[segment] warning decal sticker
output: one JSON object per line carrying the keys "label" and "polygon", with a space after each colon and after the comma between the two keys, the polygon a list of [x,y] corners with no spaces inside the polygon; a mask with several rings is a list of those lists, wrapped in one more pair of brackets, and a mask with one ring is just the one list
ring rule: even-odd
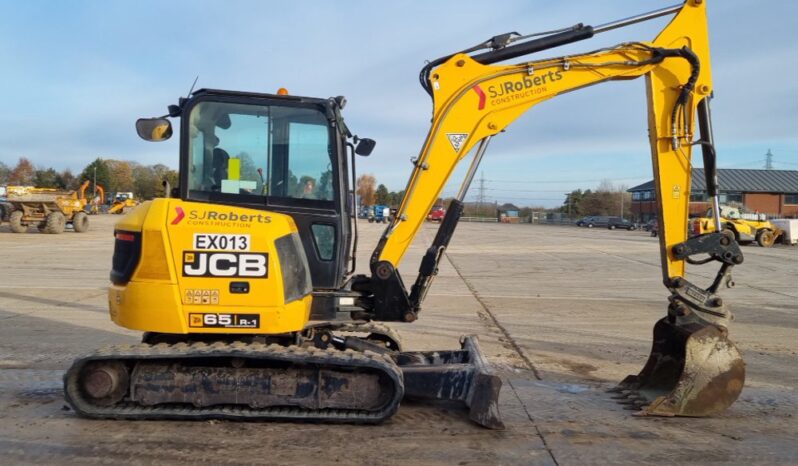
{"label": "warning decal sticker", "polygon": [[459,153],[461,149],[468,137],[468,133],[447,133],[447,136],[450,142],[456,153]]}

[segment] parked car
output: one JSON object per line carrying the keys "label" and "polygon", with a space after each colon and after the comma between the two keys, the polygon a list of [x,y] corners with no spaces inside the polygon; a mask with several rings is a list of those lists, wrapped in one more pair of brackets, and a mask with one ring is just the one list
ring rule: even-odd
{"label": "parked car", "polygon": [[631,231],[636,230],[636,225],[632,222],[630,220],[624,219],[620,217],[609,217],[607,228],[611,230],[618,229],[625,229]]}
{"label": "parked car", "polygon": [[642,226],[642,228],[643,230],[648,232],[652,231],[653,228],[657,221],[656,219],[652,219],[650,220]]}
{"label": "parked car", "polygon": [[579,227],[587,226],[592,220],[596,218],[595,216],[587,216],[580,219],[575,224]]}
{"label": "parked car", "polygon": [[608,216],[595,216],[591,217],[587,217],[587,219],[584,226],[588,228],[599,227],[604,227],[608,226],[610,217]]}
{"label": "parked car", "polygon": [[[624,220],[620,217],[610,216],[595,216],[591,217],[587,217],[583,225],[589,228],[598,227],[607,227],[609,228],[612,223],[616,228],[627,228],[626,224],[622,224]],[[633,225],[631,222],[627,221],[629,225]]]}
{"label": "parked car", "polygon": [[430,211],[427,217],[427,221],[434,221],[441,222],[445,215],[446,211],[443,206],[434,206]]}

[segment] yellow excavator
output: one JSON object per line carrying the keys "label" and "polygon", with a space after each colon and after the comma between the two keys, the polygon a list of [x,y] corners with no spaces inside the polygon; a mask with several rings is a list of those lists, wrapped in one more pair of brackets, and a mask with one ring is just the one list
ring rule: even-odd
{"label": "yellow excavator", "polygon": [[[354,275],[357,234],[353,197],[355,155],[369,155],[375,141],[353,136],[343,120],[344,97],[324,99],[294,96],[281,89],[276,95],[203,89],[180,99],[164,117],[138,120],[137,131],[144,140],[161,141],[173,135],[169,118],[180,118],[180,181],[175,197],[146,201],[117,223],[109,299],[111,319],[122,327],[145,332],[141,345],[106,347],[75,361],[64,377],[66,400],[79,415],[95,418],[134,419],[260,419],[376,423],[390,417],[404,398],[463,401],[475,422],[494,429],[503,427],[497,404],[501,379],[490,371],[475,336],[463,336],[460,349],[425,352],[405,351],[396,333],[379,322],[412,322],[422,315],[422,305],[463,209],[463,200],[490,141],[533,106],[564,93],[612,80],[646,78],[650,143],[657,193],[663,283],[670,293],[666,316],[655,324],[652,351],[643,370],[619,383],[617,396],[644,415],[705,416],[722,412],[736,400],[744,383],[744,362],[727,335],[731,314],[719,288],[732,285],[731,270],[744,259],[733,236],[721,230],[687,238],[692,146],[701,145],[709,195],[717,202],[717,184],[709,102],[712,90],[705,0],[689,0],[685,3],[594,27],[582,25],[535,35],[502,34],[469,49],[431,61],[421,70],[420,81],[433,100],[432,125],[417,158],[402,201],[369,259],[370,274]],[[452,201],[409,290],[398,273],[399,264],[457,164],[473,151],[471,163],[456,199]],[[498,63],[587,39],[602,32],[663,16],[673,18],[652,42],[630,42],[585,53],[504,65]],[[705,288],[686,279],[686,264],[718,264],[715,279]]]}

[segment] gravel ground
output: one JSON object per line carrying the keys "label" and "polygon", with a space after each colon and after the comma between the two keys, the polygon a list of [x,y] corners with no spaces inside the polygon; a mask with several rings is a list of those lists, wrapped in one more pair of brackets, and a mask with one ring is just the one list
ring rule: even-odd
{"label": "gravel ground", "polygon": [[[557,226],[491,224],[460,225],[417,323],[397,325],[408,349],[455,349],[460,334],[477,333],[488,356],[505,380],[500,403],[508,430],[490,431],[472,425],[459,407],[405,403],[391,421],[372,427],[284,423],[178,422],[126,422],[81,420],[64,406],[60,377],[74,358],[100,345],[137,342],[139,334],[115,326],[108,318],[105,293],[112,249],[113,216],[95,216],[88,234],[10,234],[7,225],[0,226],[0,449],[4,464],[308,464],[322,461],[334,464],[571,464],[798,463],[798,392],[797,248],[780,246],[770,249],[744,247],[745,263],[734,270],[737,287],[724,293],[737,317],[729,332],[747,362],[747,384],[739,400],[725,413],[713,419],[638,418],[613,401],[605,391],[622,378],[641,369],[649,350],[653,323],[665,313],[667,292],[662,286],[656,240],[644,233]],[[435,225],[427,225],[400,267],[406,283],[412,281],[425,246],[433,239]],[[360,264],[365,263],[384,226],[362,222]],[[709,281],[715,270],[705,266],[692,275],[697,282]]]}

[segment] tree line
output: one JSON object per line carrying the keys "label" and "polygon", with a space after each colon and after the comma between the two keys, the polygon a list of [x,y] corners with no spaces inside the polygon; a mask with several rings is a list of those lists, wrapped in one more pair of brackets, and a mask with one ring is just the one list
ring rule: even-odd
{"label": "tree line", "polygon": [[383,184],[376,185],[376,178],[370,174],[365,174],[358,177],[356,185],[356,194],[361,200],[361,204],[365,206],[378,205],[385,205],[393,207],[398,207],[406,192],[403,190],[397,192],[391,191]]}
{"label": "tree line", "polygon": [[[21,157],[16,165],[12,168],[0,161],[0,185],[36,186],[42,188],[52,188],[66,190],[75,190],[86,180],[99,183],[107,192],[133,192],[137,199],[151,199],[164,194],[162,182],[167,179],[172,187],[178,185],[178,172],[162,164],[143,165],[136,162],[97,158],[86,166],[76,177],[69,168],[59,171],[49,167],[35,167],[28,158]],[[555,209],[538,208],[533,210],[559,211],[572,217],[591,215],[620,215],[622,211],[625,218],[631,215],[631,194],[626,192],[626,186],[615,186],[610,182],[605,180],[594,190],[588,189],[584,191],[577,189],[567,194],[562,206]],[[393,207],[398,207],[406,191],[391,191],[383,184],[377,185],[375,175],[364,174],[357,178],[356,193],[360,198],[362,205],[387,205]],[[297,186],[302,186],[305,179],[296,181]],[[531,208],[521,208],[522,212]]]}
{"label": "tree line", "polygon": [[21,157],[16,165],[12,168],[0,161],[0,185],[29,186],[67,190],[75,190],[85,181],[95,182],[108,192],[133,192],[135,197],[139,199],[151,199],[164,194],[162,182],[167,179],[171,186],[177,186],[178,180],[178,172],[162,164],[148,165],[143,165],[136,162],[97,158],[85,167],[79,175],[74,175],[70,169],[58,171],[50,167],[36,167],[29,159]]}
{"label": "tree line", "polygon": [[566,198],[563,204],[558,210],[563,213],[567,214],[571,217],[577,217],[595,215],[600,215],[621,216],[628,219],[632,214],[631,209],[631,193],[626,192],[626,186],[621,185],[616,187],[610,182],[605,180],[594,190],[588,189],[584,191],[579,189],[566,194]]}
{"label": "tree line", "polygon": [[[626,192],[626,186],[621,185],[615,186],[610,181],[606,180],[601,182],[597,188],[584,190],[578,189],[566,194],[565,199],[562,206],[550,209],[539,207],[519,207],[519,213],[522,217],[530,215],[532,211],[558,212],[574,217],[593,215],[601,215],[622,216],[628,219],[631,215],[631,194]],[[360,197],[362,205],[373,205],[377,204],[398,207],[404,195],[404,190],[396,192],[389,191],[384,184],[377,185],[375,176],[368,174],[363,174],[357,179],[356,194]],[[479,205],[472,203],[466,203],[464,216],[494,216],[497,203],[489,202]],[[448,205],[448,200],[439,199],[437,204]]]}

